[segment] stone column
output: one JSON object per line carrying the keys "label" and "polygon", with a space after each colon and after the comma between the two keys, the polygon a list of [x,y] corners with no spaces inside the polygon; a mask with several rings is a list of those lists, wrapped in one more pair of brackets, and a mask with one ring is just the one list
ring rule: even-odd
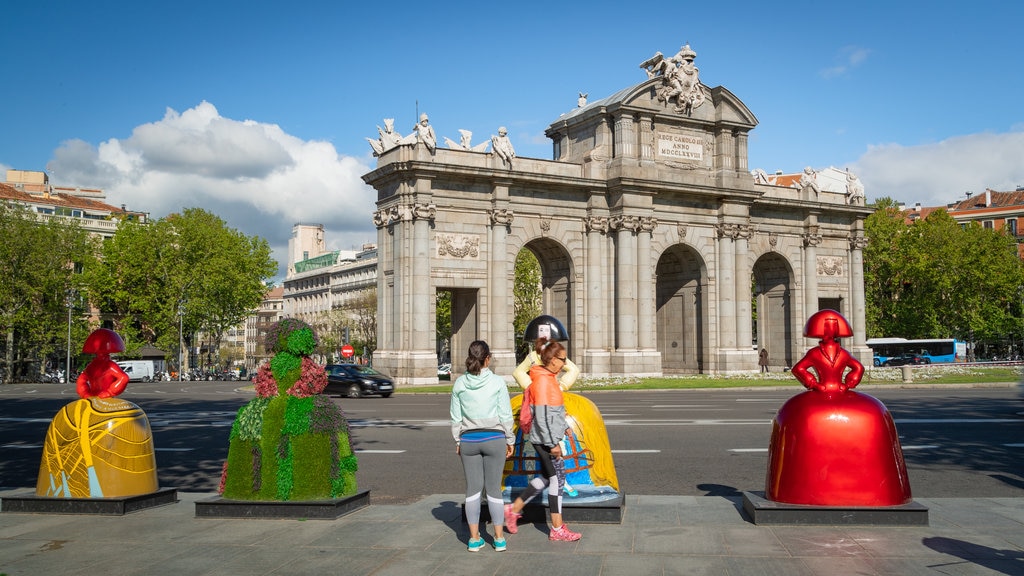
{"label": "stone column", "polygon": [[624,114],[615,119],[615,125],[614,132],[616,156],[622,158],[637,158],[636,142],[635,125],[632,117]]}
{"label": "stone column", "polygon": [[605,375],[610,373],[610,351],[613,345],[613,338],[605,319],[611,307],[609,303],[613,292],[611,282],[605,282],[608,272],[606,267],[609,224],[609,218],[602,216],[590,216],[583,219],[586,233],[586,252],[585,256],[586,274],[586,293],[584,314],[586,333],[585,349],[583,350],[584,362],[580,369],[592,375]]}
{"label": "stone column", "polygon": [[866,321],[864,273],[863,268],[863,249],[868,245],[868,240],[855,231],[850,235],[850,248],[849,259],[850,281],[849,291],[851,298],[851,315],[850,322],[854,330],[853,348],[866,348]]}
{"label": "stone column", "polygon": [[409,313],[411,317],[412,336],[411,347],[414,351],[435,350],[436,327],[431,325],[430,320],[431,316],[430,312],[434,302],[430,277],[430,261],[429,226],[435,215],[435,205],[418,203],[413,206],[411,215],[413,222],[413,234],[411,255],[410,300]]}
{"label": "stone column", "polygon": [[749,267],[748,255],[749,241],[753,233],[753,228],[749,225],[742,225],[737,228],[735,244],[735,283],[736,311],[735,322],[737,338],[737,347],[743,350],[751,350],[752,338],[751,311],[751,271]]}
{"label": "stone column", "polygon": [[734,317],[736,313],[735,268],[735,225],[729,224],[717,224],[716,228],[717,236],[717,277],[718,297],[717,301],[718,313],[719,337],[718,346],[720,350],[736,348],[736,334]]}
{"label": "stone column", "polygon": [[739,132],[735,135],[737,147],[737,152],[736,154],[737,162],[736,171],[744,173],[748,171],[748,134],[745,132]]}
{"label": "stone column", "polygon": [[635,350],[637,346],[637,267],[636,263],[637,251],[636,237],[634,232],[638,226],[638,218],[634,216],[618,216],[612,218],[612,227],[616,232],[617,245],[616,250],[616,323],[615,327],[616,337],[616,349],[621,350]]}
{"label": "stone column", "polygon": [[652,350],[656,348],[655,292],[653,282],[654,275],[651,252],[652,233],[657,226],[657,219],[652,217],[644,217],[639,219],[639,230],[637,236],[637,292],[638,342],[640,348],[646,350]]}
{"label": "stone column", "polygon": [[654,152],[652,118],[646,115],[641,115],[639,121],[639,140],[640,152],[639,157],[641,161],[647,161],[654,160]]}
{"label": "stone column", "polygon": [[489,211],[490,229],[489,264],[489,293],[487,297],[489,344],[494,355],[499,351],[503,354],[510,352],[514,355],[511,333],[512,320],[509,294],[510,282],[509,267],[514,265],[514,260],[510,262],[507,253],[507,235],[514,218],[513,210],[508,209],[494,209]]}
{"label": "stone column", "polygon": [[804,269],[803,277],[804,287],[804,304],[803,317],[804,321],[818,309],[817,270],[817,255],[816,248],[823,240],[816,223],[807,227],[807,231],[802,236],[804,251],[803,265]]}

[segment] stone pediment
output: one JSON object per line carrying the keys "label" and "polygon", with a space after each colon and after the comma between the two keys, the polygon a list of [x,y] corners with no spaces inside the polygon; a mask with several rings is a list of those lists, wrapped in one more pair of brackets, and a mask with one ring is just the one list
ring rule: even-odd
{"label": "stone pediment", "polygon": [[[690,91],[686,106],[680,106],[677,101],[666,97],[665,84],[661,77],[653,77],[641,83],[619,91],[605,98],[588,103],[563,115],[545,131],[554,144],[554,158],[559,161],[583,164],[621,159],[662,162],[678,168],[705,170],[745,170],[746,162],[745,138],[747,133],[757,125],[757,119],[742,101],[724,87],[709,88],[699,82]],[[743,146],[735,146],[732,142],[739,137]]]}
{"label": "stone pediment", "polygon": [[549,126],[549,132],[565,126],[586,123],[596,115],[610,115],[614,117],[625,113],[640,114],[650,114],[655,121],[671,124],[726,124],[751,129],[758,124],[758,120],[746,105],[729,90],[721,86],[710,88],[703,84],[698,87],[705,97],[704,103],[687,113],[677,111],[674,106],[658,100],[658,92],[661,82],[657,77],[619,91],[605,98],[591,102],[559,117],[560,118]]}

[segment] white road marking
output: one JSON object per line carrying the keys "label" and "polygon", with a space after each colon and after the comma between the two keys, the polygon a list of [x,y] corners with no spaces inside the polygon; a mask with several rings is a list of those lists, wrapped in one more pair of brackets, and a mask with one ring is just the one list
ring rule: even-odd
{"label": "white road marking", "polygon": [[732,449],[728,450],[729,452],[742,453],[756,453],[767,452],[769,448],[740,448],[736,449]]}
{"label": "white road marking", "polygon": [[971,418],[959,419],[894,419],[895,424],[950,424],[973,423],[1020,423],[1021,419],[1003,419],[995,418],[989,419],[981,418],[969,419]]}

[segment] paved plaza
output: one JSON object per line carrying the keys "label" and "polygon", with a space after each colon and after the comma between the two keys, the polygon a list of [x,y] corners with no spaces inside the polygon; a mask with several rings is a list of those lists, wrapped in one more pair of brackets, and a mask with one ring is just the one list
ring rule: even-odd
{"label": "paved plaza", "polygon": [[213,493],[178,493],[178,502],[121,516],[102,516],[0,513],[0,575],[25,576],[44,574],[192,575],[243,576],[304,574],[387,575],[521,574],[535,571],[555,575],[829,575],[1024,575],[1024,498],[943,498],[914,500],[929,508],[929,526],[906,527],[753,525],[743,514],[741,497],[627,495],[621,524],[572,524],[584,537],[577,543],[549,542],[543,524],[522,524],[518,534],[508,536],[508,551],[498,553],[489,545],[475,554],[466,552],[468,532],[461,518],[461,494],[432,495],[410,504],[380,505],[371,504],[335,520],[197,519],[194,502],[214,497]]}

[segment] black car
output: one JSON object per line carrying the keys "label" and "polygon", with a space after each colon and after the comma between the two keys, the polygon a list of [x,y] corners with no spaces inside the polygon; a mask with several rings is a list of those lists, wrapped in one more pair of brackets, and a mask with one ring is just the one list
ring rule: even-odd
{"label": "black car", "polygon": [[324,366],[328,379],[328,384],[322,394],[357,398],[368,395],[379,395],[385,398],[390,397],[394,390],[394,384],[391,378],[379,372],[368,366],[355,364],[331,364]]}

